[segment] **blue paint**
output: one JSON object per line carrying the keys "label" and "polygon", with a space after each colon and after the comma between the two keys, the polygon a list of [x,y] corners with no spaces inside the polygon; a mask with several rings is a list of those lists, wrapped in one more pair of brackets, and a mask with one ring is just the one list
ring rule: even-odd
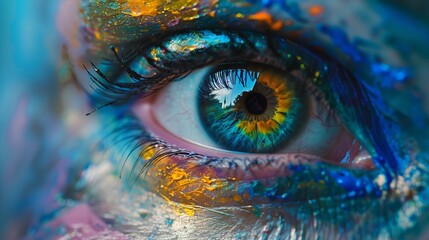
{"label": "blue paint", "polygon": [[382,87],[386,87],[390,88],[392,87],[396,84],[400,84],[404,83],[407,79],[409,79],[411,74],[409,69],[407,68],[393,68],[390,66],[384,63],[374,63],[372,64],[371,65],[371,71],[380,78],[376,78],[381,86]]}
{"label": "blue paint", "polygon": [[364,58],[360,52],[358,50],[349,40],[346,34],[341,28],[327,25],[323,24],[319,24],[318,27],[319,31],[325,34],[330,37],[333,43],[342,50],[342,52],[348,55],[358,62],[362,61]]}

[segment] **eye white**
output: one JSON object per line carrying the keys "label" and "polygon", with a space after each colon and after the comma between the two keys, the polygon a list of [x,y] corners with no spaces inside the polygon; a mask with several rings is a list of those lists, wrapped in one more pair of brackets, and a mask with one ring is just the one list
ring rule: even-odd
{"label": "eye white", "polygon": [[[192,146],[197,146],[221,152],[230,153],[230,152],[239,153],[241,152],[229,150],[217,143],[209,134],[200,119],[200,113],[198,107],[198,99],[199,89],[201,84],[212,70],[213,66],[207,67],[195,70],[186,76],[170,83],[154,95],[150,107],[152,109],[149,114],[153,114],[159,126],[157,128],[162,128],[161,132],[153,131],[157,135],[162,135],[166,132],[185,142],[190,144],[180,146],[193,151]],[[308,95],[308,104],[305,110],[309,116],[301,123],[303,124],[298,134],[286,144],[279,149],[276,153],[302,153],[311,154],[315,156],[323,156],[328,153],[337,148],[336,143],[344,136],[348,137],[344,142],[352,141],[340,123],[334,118],[329,116],[327,109],[323,108],[312,95]],[[228,99],[224,98],[222,102],[228,103]],[[337,149],[340,151],[346,151],[349,149]],[[228,90],[220,90],[226,94]],[[321,114],[317,109],[320,107]]]}
{"label": "eye white", "polygon": [[154,112],[158,121],[163,124],[163,127],[171,133],[179,138],[184,139],[194,144],[206,147],[213,147],[220,150],[222,149],[209,135],[200,121],[197,101],[198,89],[205,76],[211,71],[212,67],[207,67],[195,70],[191,74],[180,80],[171,82],[171,83],[158,93],[155,102],[156,109]]}

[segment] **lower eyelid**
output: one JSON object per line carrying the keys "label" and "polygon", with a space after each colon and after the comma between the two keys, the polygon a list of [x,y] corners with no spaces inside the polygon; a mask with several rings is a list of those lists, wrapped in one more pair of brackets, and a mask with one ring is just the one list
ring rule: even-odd
{"label": "lower eyelid", "polygon": [[[268,203],[272,201],[296,201],[316,199],[322,196],[333,196],[339,192],[345,194],[349,191],[358,189],[363,195],[378,196],[379,187],[367,176],[368,170],[362,170],[365,177],[355,177],[341,166],[327,165],[314,156],[302,154],[274,154],[266,155],[260,154],[244,155],[235,155],[234,159],[228,157],[229,155],[219,156],[219,152],[211,159],[200,153],[181,152],[178,148],[175,154],[173,148],[167,147],[173,152],[162,157],[154,157],[157,153],[156,148],[142,149],[140,155],[147,160],[150,165],[139,178],[149,189],[167,200],[184,204],[196,205],[209,207],[263,203]],[[328,189],[326,184],[333,188],[328,182],[338,184],[337,175],[346,177],[345,182],[347,186],[337,185],[335,192]],[[317,180],[322,172],[329,173],[325,180]],[[252,192],[256,189],[261,191],[252,197],[244,192],[248,191]],[[264,186],[263,190],[256,186],[260,183]],[[365,182],[366,190],[363,190],[362,181]],[[288,184],[289,188],[285,189],[283,184]],[[356,182],[361,182],[357,188]],[[291,186],[302,186],[297,188]],[[150,154],[141,154],[146,152]]]}
{"label": "lower eyelid", "polygon": [[118,138],[130,141],[123,141],[124,146],[128,146],[131,153],[124,164],[125,168],[121,171],[129,172],[128,179],[132,185],[137,183],[154,192],[166,200],[179,203],[210,207],[239,206],[277,201],[296,202],[325,197],[340,198],[352,191],[359,197],[365,196],[374,197],[379,197],[382,186],[378,185],[375,180],[380,172],[345,168],[320,162],[314,157],[302,154],[292,154],[285,156],[264,155],[259,158],[254,158],[237,157],[233,159],[217,157],[211,157],[179,149],[152,136],[145,128],[138,119],[130,115],[125,120],[117,119],[117,132],[112,136],[117,142]]}
{"label": "lower eyelid", "polygon": [[314,200],[325,197],[344,199],[350,192],[356,191],[359,197],[366,196],[379,197],[380,187],[370,177],[355,175],[343,169],[318,163],[307,162],[307,156],[301,155],[290,156],[292,161],[283,163],[278,159],[265,157],[259,160],[248,160],[249,164],[245,169],[227,163],[247,162],[245,159],[232,160],[218,159],[208,160],[203,157],[189,156],[178,154],[174,156],[161,158],[150,166],[144,180],[151,191],[155,192],[168,201],[176,202],[192,206],[217,207],[250,205],[280,201],[292,202]]}

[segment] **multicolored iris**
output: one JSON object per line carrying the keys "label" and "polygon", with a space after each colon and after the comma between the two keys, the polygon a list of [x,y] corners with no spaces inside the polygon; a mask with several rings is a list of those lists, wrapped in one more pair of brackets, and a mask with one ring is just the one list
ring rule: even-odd
{"label": "multicolored iris", "polygon": [[284,72],[271,67],[260,65],[252,65],[248,66],[240,65],[223,65],[210,72],[201,84],[198,99],[201,120],[214,140],[230,150],[248,152],[266,153],[274,151],[291,138],[296,129],[303,112],[303,101],[291,76]]}

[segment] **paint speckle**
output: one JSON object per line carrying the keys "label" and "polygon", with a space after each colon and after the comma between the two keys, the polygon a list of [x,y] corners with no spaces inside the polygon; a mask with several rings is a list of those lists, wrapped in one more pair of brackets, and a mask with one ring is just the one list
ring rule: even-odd
{"label": "paint speckle", "polygon": [[319,5],[315,5],[311,6],[308,10],[309,14],[312,16],[319,16],[324,13],[324,9],[323,6]]}

